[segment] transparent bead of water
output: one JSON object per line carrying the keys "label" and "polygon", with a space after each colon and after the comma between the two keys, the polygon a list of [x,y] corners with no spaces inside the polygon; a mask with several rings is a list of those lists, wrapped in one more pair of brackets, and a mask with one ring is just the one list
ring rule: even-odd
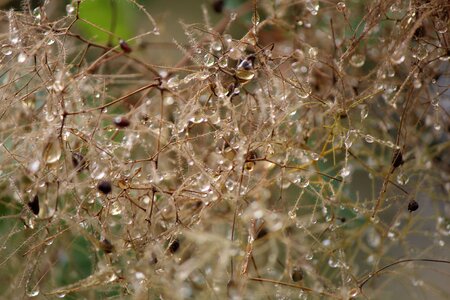
{"label": "transparent bead of water", "polygon": [[22,52],[18,55],[17,60],[19,63],[24,63],[26,61],[27,57],[28,56],[24,53]]}
{"label": "transparent bead of water", "polygon": [[332,257],[331,256],[328,260],[328,265],[332,268],[337,268],[339,265],[339,261],[335,259]]}
{"label": "transparent bead of water", "polygon": [[367,105],[363,105],[361,108],[360,117],[361,115],[361,120],[363,120],[367,118],[368,114],[368,109]]}
{"label": "transparent bead of water", "polygon": [[167,86],[172,89],[178,87],[179,83],[180,85],[180,79],[179,81],[178,75],[176,75],[172,77],[167,81]]}
{"label": "transparent bead of water", "polygon": [[2,47],[1,51],[5,56],[9,56],[13,53],[13,49],[10,45],[6,44],[3,44]]}
{"label": "transparent bead of water", "polygon": [[346,6],[345,2],[341,2],[343,1],[339,2],[338,2],[336,6],[336,8],[339,12],[344,13],[346,10]]}
{"label": "transparent bead of water", "polygon": [[311,47],[308,51],[309,56],[313,59],[315,59],[318,54],[318,49],[314,47]]}
{"label": "transparent bead of water", "polygon": [[358,68],[363,66],[365,62],[365,55],[361,54],[354,54],[350,59],[350,64],[354,67]]}
{"label": "transparent bead of water", "polygon": [[224,68],[226,68],[228,65],[228,58],[226,56],[222,56],[218,61],[218,63],[219,67]]}
{"label": "transparent bead of water", "polygon": [[58,140],[54,139],[56,140],[49,142],[46,146],[44,150],[43,157],[44,161],[48,164],[52,164],[56,162],[60,159],[62,153],[60,145]]}
{"label": "transparent bead of water", "polygon": [[351,172],[350,168],[347,166],[343,168],[342,168],[340,172],[339,171],[340,176],[344,178],[349,176]]}
{"label": "transparent bead of water", "polygon": [[215,61],[215,59],[213,55],[208,53],[206,54],[205,55],[203,59],[203,63],[206,67],[210,67],[214,65]]}
{"label": "transparent bead of water", "polygon": [[436,31],[442,34],[447,32],[448,30],[448,22],[446,22],[442,20],[439,19],[435,21],[434,24]]}
{"label": "transparent bead of water", "polygon": [[35,19],[35,20],[39,22],[41,19],[41,7],[35,7],[37,8],[33,9],[32,14]]}
{"label": "transparent bead of water", "polygon": [[306,83],[296,89],[296,93],[300,98],[305,99],[309,97],[311,95],[312,91],[312,90],[309,84]]}
{"label": "transparent bead of water", "polygon": [[217,52],[222,50],[222,43],[219,41],[215,41],[211,43],[210,48],[213,51],[217,51]]}
{"label": "transparent bead of water", "polygon": [[68,16],[70,16],[74,15],[75,11],[75,7],[73,5],[69,4],[67,4],[66,7],[66,11]]}
{"label": "transparent bead of water", "polygon": [[368,143],[372,143],[376,140],[375,139],[374,137],[370,135],[366,135],[365,137],[365,141]]}
{"label": "transparent bead of water", "polygon": [[32,290],[28,292],[27,291],[27,296],[30,297],[35,297],[39,295],[40,291],[38,288],[36,288]]}
{"label": "transparent bead of water", "polygon": [[409,177],[403,172],[399,172],[397,175],[396,180],[398,184],[402,185],[406,185],[409,181]]}

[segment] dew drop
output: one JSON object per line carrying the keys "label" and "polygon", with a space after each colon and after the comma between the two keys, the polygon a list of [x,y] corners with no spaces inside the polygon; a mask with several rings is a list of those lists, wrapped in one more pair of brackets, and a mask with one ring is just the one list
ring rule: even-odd
{"label": "dew drop", "polygon": [[361,54],[354,54],[350,59],[350,64],[355,67],[358,68],[363,66],[365,62],[365,56]]}
{"label": "dew drop", "polygon": [[62,153],[61,148],[59,142],[55,139],[47,144],[43,152],[43,157],[44,161],[48,164],[52,164],[56,162],[60,159]]}
{"label": "dew drop", "polygon": [[365,141],[368,143],[372,143],[376,140],[375,139],[374,137],[370,135],[366,135],[365,137]]}
{"label": "dew drop", "polygon": [[35,7],[37,8],[33,9],[32,14],[36,21],[39,22],[41,19],[41,8],[39,7]]}
{"label": "dew drop", "polygon": [[19,54],[17,58],[17,61],[20,63],[24,63],[26,60],[27,59],[27,55],[26,54],[22,52],[22,53]]}
{"label": "dew drop", "polygon": [[32,290],[28,292],[27,291],[27,296],[30,297],[35,297],[39,295],[40,291],[38,288],[36,288]]}
{"label": "dew drop", "polygon": [[337,268],[339,265],[339,261],[334,259],[332,256],[328,259],[328,265],[332,268]]}
{"label": "dew drop", "polygon": [[66,11],[68,16],[70,16],[74,15],[75,11],[75,7],[73,5],[69,4],[67,4],[66,7]]}
{"label": "dew drop", "polygon": [[10,56],[13,52],[12,48],[13,49],[10,45],[6,44],[3,44],[2,47],[1,52],[6,56]]}
{"label": "dew drop", "polygon": [[209,53],[205,54],[205,55],[203,59],[203,62],[204,66],[208,67],[212,67],[214,65],[215,61],[215,59],[213,55]]}
{"label": "dew drop", "polygon": [[361,108],[360,117],[361,115],[361,120],[363,120],[367,118],[368,114],[368,109],[367,105],[363,105]]}
{"label": "dew drop", "polygon": [[339,12],[344,13],[346,10],[346,6],[345,2],[338,2],[336,6],[336,8]]}
{"label": "dew drop", "polygon": [[344,178],[349,176],[351,172],[350,168],[351,167],[347,166],[343,168],[342,168],[340,172],[339,171],[340,176]]}
{"label": "dew drop", "polygon": [[228,58],[226,56],[222,56],[219,60],[218,63],[219,67],[224,68],[226,68],[228,65]]}
{"label": "dew drop", "polygon": [[219,41],[215,41],[211,43],[210,47],[211,51],[215,51],[217,52],[222,50],[222,43]]}

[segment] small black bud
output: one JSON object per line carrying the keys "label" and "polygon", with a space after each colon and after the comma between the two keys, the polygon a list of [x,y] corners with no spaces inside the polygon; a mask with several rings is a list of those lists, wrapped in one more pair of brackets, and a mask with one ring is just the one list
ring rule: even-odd
{"label": "small black bud", "polygon": [[79,168],[80,171],[86,167],[86,163],[83,155],[77,152],[73,152],[72,155],[72,163],[74,168]]}
{"label": "small black bud", "polygon": [[408,210],[411,212],[416,211],[419,207],[419,205],[415,200],[411,200],[408,204]]}
{"label": "small black bud", "polygon": [[112,191],[112,187],[110,182],[108,181],[101,181],[97,186],[98,190],[104,194],[108,194]]}
{"label": "small black bud", "polygon": [[212,6],[215,12],[218,13],[222,13],[223,11],[224,6],[225,2],[224,0],[215,0],[212,4]]}
{"label": "small black bud", "polygon": [[109,240],[105,239],[104,239],[100,241],[100,248],[107,254],[112,253],[114,249],[114,247]]}
{"label": "small black bud", "polygon": [[170,244],[169,249],[170,253],[172,253],[172,254],[178,251],[179,247],[180,247],[180,243],[178,239],[176,239]]}
{"label": "small black bud", "polygon": [[119,43],[120,47],[124,53],[128,53],[132,52],[132,49],[124,40],[120,40]]}
{"label": "small black bud", "polygon": [[268,233],[267,229],[264,227],[260,229],[257,234],[256,239],[260,239],[267,235]]}
{"label": "small black bud", "polygon": [[291,277],[294,282],[297,282],[302,280],[304,275],[303,269],[299,267],[295,267],[292,271]]}
{"label": "small black bud", "polygon": [[401,151],[400,149],[396,149],[394,152],[392,161],[392,165],[394,168],[394,169],[402,165],[404,162]]}
{"label": "small black bud", "polygon": [[114,118],[114,123],[117,127],[122,128],[128,127],[130,125],[130,121],[126,118],[122,116],[119,116]]}
{"label": "small black bud", "polygon": [[28,202],[28,206],[33,213],[33,214],[38,215],[40,210],[39,202],[39,198],[37,194],[36,194],[30,202]]}

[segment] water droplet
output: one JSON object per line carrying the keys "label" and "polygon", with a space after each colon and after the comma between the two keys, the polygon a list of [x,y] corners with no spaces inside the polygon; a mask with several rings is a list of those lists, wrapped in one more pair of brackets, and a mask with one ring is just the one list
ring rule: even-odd
{"label": "water droplet", "polygon": [[218,65],[222,68],[226,68],[228,65],[228,58],[226,56],[222,56],[222,58],[221,56],[218,62]]}
{"label": "water droplet", "polygon": [[110,214],[113,215],[118,215],[122,213],[122,208],[119,202],[117,201],[116,201],[111,204]]}
{"label": "water droplet", "polygon": [[28,292],[27,291],[27,296],[30,297],[34,297],[38,296],[40,292],[39,288],[36,288],[32,290]]}
{"label": "water droplet", "polygon": [[343,2],[338,2],[336,6],[336,8],[339,12],[344,13],[346,10],[346,4]]}
{"label": "water droplet", "polygon": [[339,265],[339,261],[334,259],[334,258],[332,255],[328,260],[328,265],[332,268],[337,268]]}
{"label": "water droplet", "polygon": [[233,191],[235,187],[235,182],[231,179],[229,179],[231,178],[227,179],[225,183],[225,186],[229,191]]}
{"label": "water droplet", "polygon": [[313,259],[313,253],[311,252],[309,252],[305,254],[305,259],[310,261],[311,260]]}
{"label": "water droplet", "polygon": [[8,56],[12,54],[13,52],[12,48],[13,49],[10,45],[6,44],[3,44],[2,47],[2,51],[1,49],[2,54],[5,54],[3,55]]}
{"label": "water droplet", "polygon": [[409,177],[404,173],[402,172],[404,171],[400,171],[397,175],[396,180],[398,184],[402,185],[406,185],[409,181]]}
{"label": "water droplet", "polygon": [[66,11],[68,16],[74,15],[75,11],[75,7],[73,5],[69,4],[67,4],[66,7]]}
{"label": "water droplet", "polygon": [[442,34],[447,32],[448,30],[448,23],[443,20],[438,19],[436,20],[435,20],[434,24],[436,31]]}
{"label": "water droplet", "polygon": [[34,160],[36,161],[31,162],[28,167],[28,169],[32,174],[37,172],[38,171],[40,166],[40,161],[38,160]]}
{"label": "water droplet", "polygon": [[344,178],[350,175],[351,171],[349,166],[345,166],[347,167],[342,168],[340,172],[339,171],[340,176]]}
{"label": "water droplet", "polygon": [[259,14],[255,11],[252,15],[252,24],[256,25],[255,26],[259,24],[260,22],[260,18]]}
{"label": "water droplet", "polygon": [[412,56],[418,59],[419,60],[424,60],[428,55],[427,49],[425,45],[421,44],[418,45],[418,46],[414,48],[412,52]]}
{"label": "water droplet", "polygon": [[180,81],[178,77],[178,75],[176,75],[172,77],[167,81],[167,84],[168,88],[169,88],[173,89],[178,87],[180,83]]}
{"label": "water droplet", "polygon": [[216,40],[217,41],[213,41],[210,46],[210,50],[213,51],[218,52],[222,50],[222,44],[221,42]]}
{"label": "water droplet", "polygon": [[403,63],[405,61],[405,57],[403,49],[399,49],[395,51],[394,52],[390,57],[390,61],[393,62],[391,63],[397,65]]}
{"label": "water droplet", "polygon": [[22,52],[18,55],[17,60],[19,63],[24,63],[26,61],[27,57],[28,56],[24,53]]}
{"label": "water droplet", "polygon": [[41,19],[41,8],[39,7],[35,7],[37,8],[33,9],[32,14],[36,21],[39,22]]}
{"label": "water droplet", "polygon": [[225,43],[230,44],[232,41],[232,36],[229,34],[224,34],[222,37]]}
{"label": "water droplet", "polygon": [[44,149],[43,153],[43,157],[44,161],[48,164],[52,164],[56,162],[60,159],[62,153],[60,145],[58,140],[54,139],[53,141],[48,142]]}
{"label": "water droplet", "polygon": [[363,120],[367,118],[368,114],[368,109],[367,105],[363,105],[361,108],[360,117],[361,115],[361,120]]}
{"label": "water droplet", "polygon": [[300,87],[296,89],[296,93],[299,97],[303,99],[307,98],[311,95],[312,91],[310,85],[306,83],[307,84],[304,84]]}
{"label": "water droplet", "polygon": [[241,69],[236,71],[236,77],[242,80],[247,81],[248,81],[254,78],[255,74],[253,70],[249,70]]}
{"label": "water droplet", "polygon": [[358,68],[363,66],[365,62],[365,56],[361,54],[354,54],[350,59],[350,64],[355,67]]}
{"label": "water droplet", "polygon": [[366,135],[365,137],[365,141],[368,143],[372,143],[376,140],[375,139],[374,137],[370,135]]}
{"label": "water droplet", "polygon": [[215,61],[215,59],[213,55],[209,53],[205,54],[205,55],[203,59],[203,64],[207,67],[212,67],[214,65]]}
{"label": "water droplet", "polygon": [[378,232],[372,227],[368,229],[366,233],[366,238],[369,245],[374,248],[378,247],[380,245],[381,241],[380,234],[379,236]]}
{"label": "water droplet", "polygon": [[315,59],[318,54],[318,49],[314,47],[310,47],[312,48],[309,48],[308,53],[310,57],[310,58]]}

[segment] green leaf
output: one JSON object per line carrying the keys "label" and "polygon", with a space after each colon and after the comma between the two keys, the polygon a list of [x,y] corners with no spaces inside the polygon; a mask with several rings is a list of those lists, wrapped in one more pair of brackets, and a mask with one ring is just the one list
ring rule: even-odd
{"label": "green leaf", "polygon": [[79,10],[79,16],[101,28],[101,29],[82,21],[77,22],[78,29],[82,31],[84,36],[94,40],[99,43],[105,43],[109,40],[109,36],[108,32],[112,30],[111,25],[114,19],[115,23],[115,28],[113,28],[113,33],[124,39],[130,38],[135,30],[135,20],[138,11],[132,4],[126,1],[108,0],[88,0],[81,2]]}

